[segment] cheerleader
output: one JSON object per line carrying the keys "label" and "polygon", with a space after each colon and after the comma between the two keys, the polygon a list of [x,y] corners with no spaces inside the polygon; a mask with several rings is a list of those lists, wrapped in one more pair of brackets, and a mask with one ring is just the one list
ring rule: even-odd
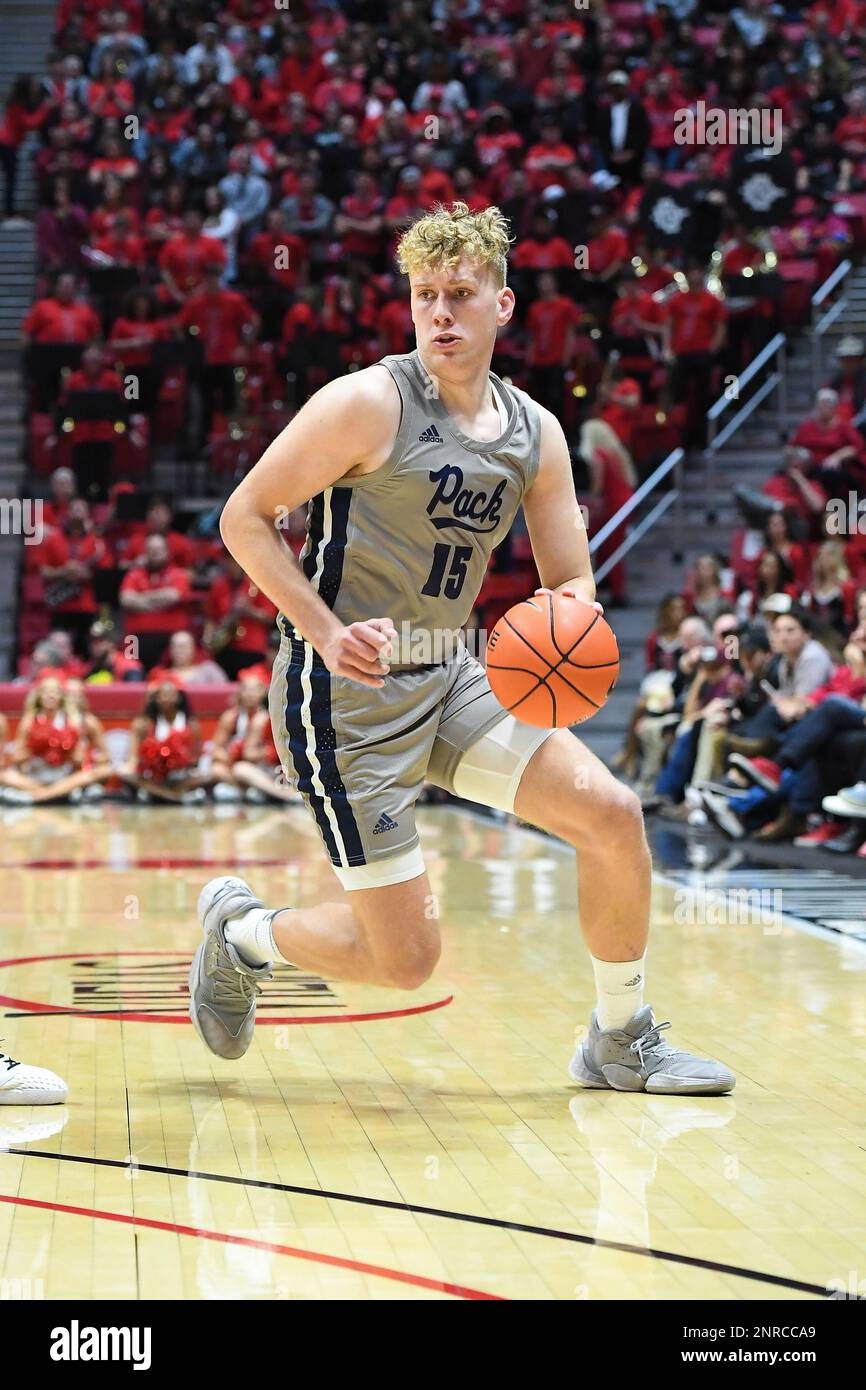
{"label": "cheerleader", "polygon": [[211,776],[214,782],[214,799],[218,801],[235,801],[244,795],[246,800],[261,804],[266,800],[295,803],[300,801],[299,793],[282,779],[279,757],[273,739],[270,719],[267,707],[267,687],[264,682],[241,671],[237,699],[220,717],[214,734],[212,746]]}
{"label": "cheerleader", "polygon": [[199,720],[191,713],[187,693],[171,680],[166,679],[151,687],[143,714],[134,720],[131,727],[131,742],[127,758],[117,772],[125,783],[135,789],[139,802],[148,803],[153,798],[174,803],[197,804],[205,799],[204,783],[210,779],[198,773],[202,742]]}
{"label": "cheerleader", "polygon": [[102,723],[90,710],[84,681],[76,677],[70,677],[65,681],[67,700],[80,718],[85,738],[85,747],[82,770],[93,773],[93,780],[77,793],[74,789],[70,794],[70,801],[97,801],[104,796],[105,789],[104,784],[113,774],[113,768]]}
{"label": "cheerleader", "polygon": [[74,802],[91,798],[90,788],[98,785],[111,770],[98,722],[83,712],[78,701],[69,691],[65,681],[53,676],[43,678],[28,694],[9,763],[0,773],[0,793],[6,803],[35,804],[68,798]]}

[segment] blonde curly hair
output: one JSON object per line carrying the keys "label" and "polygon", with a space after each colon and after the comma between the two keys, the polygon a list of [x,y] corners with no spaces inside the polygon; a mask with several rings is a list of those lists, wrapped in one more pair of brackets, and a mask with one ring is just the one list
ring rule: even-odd
{"label": "blonde curly hair", "polygon": [[397,261],[402,274],[410,275],[429,268],[434,270],[453,269],[464,259],[491,270],[500,289],[506,285],[508,250],[514,238],[510,235],[508,221],[495,205],[474,214],[465,202],[457,201],[448,208],[440,202],[431,213],[419,217],[401,236],[397,249]]}

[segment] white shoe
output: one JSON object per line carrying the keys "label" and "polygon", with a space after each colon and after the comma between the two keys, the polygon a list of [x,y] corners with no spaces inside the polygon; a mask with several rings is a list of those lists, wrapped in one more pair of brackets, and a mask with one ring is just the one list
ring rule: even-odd
{"label": "white shoe", "polygon": [[139,804],[150,804],[152,799],[151,794],[146,790],[142,788],[139,788],[136,793],[136,799]]}
{"label": "white shoe", "polygon": [[206,790],[202,787],[190,789],[183,792],[180,799],[182,805],[199,805],[206,800]]}
{"label": "white shoe", "polygon": [[28,1065],[17,1061],[0,1051],[0,1105],[33,1105],[62,1104],[68,1097],[68,1087],[61,1078],[49,1070]]}
{"label": "white shoe", "polygon": [[264,792],[258,788],[250,786],[245,789],[244,798],[247,803],[261,805],[267,804],[269,799]]}
{"label": "white shoe", "polygon": [[105,787],[100,783],[92,783],[82,789],[82,799],[86,802],[97,802],[103,800],[105,796]]}
{"label": "white shoe", "polygon": [[236,803],[241,801],[242,797],[241,789],[227,782],[217,782],[212,789],[213,800],[218,803]]}
{"label": "white shoe", "polygon": [[28,806],[33,804],[34,799],[32,793],[22,789],[11,787],[3,788],[3,800],[7,805],[24,806]]}

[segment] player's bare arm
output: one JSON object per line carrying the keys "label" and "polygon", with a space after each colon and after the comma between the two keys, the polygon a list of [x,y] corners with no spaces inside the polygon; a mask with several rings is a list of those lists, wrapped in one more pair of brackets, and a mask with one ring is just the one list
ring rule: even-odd
{"label": "player's bare arm", "polygon": [[221,534],[226,546],[253,582],[281,609],[297,631],[315,647],[331,671],[368,686],[381,687],[384,668],[379,656],[386,656],[393,623],[388,615],[372,615],[368,621],[343,625],[314,590],[278,533],[279,519],[342,479],[374,471],[387,459],[400,426],[400,395],[386,369],[376,366],[327,384],[309,401],[272,444],[226,502],[221,519]]}
{"label": "player's bare arm", "polygon": [[548,590],[569,591],[589,602],[594,602],[596,592],[585,524],[575,493],[569,450],[560,423],[550,411],[540,408],[542,422],[539,467],[534,481],[524,497],[524,510],[533,553],[543,588]]}

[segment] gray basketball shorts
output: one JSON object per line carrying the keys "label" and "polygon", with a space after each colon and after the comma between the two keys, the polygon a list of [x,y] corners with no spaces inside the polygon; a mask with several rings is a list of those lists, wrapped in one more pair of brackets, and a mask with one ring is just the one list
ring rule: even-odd
{"label": "gray basketball shorts", "polygon": [[[419,844],[414,808],[425,781],[454,792],[454,776],[466,751],[503,720],[513,721],[492,694],[484,667],[462,646],[441,665],[391,670],[382,687],[374,689],[330,673],[309,643],[284,635],[273,670],[268,701],[274,737],[285,775],[296,785],[314,819],[334,869],[346,888],[364,886],[367,880],[351,870],[396,856],[404,856]],[[523,764],[550,732],[523,727]],[[414,873],[424,871],[420,851],[416,863]]]}

